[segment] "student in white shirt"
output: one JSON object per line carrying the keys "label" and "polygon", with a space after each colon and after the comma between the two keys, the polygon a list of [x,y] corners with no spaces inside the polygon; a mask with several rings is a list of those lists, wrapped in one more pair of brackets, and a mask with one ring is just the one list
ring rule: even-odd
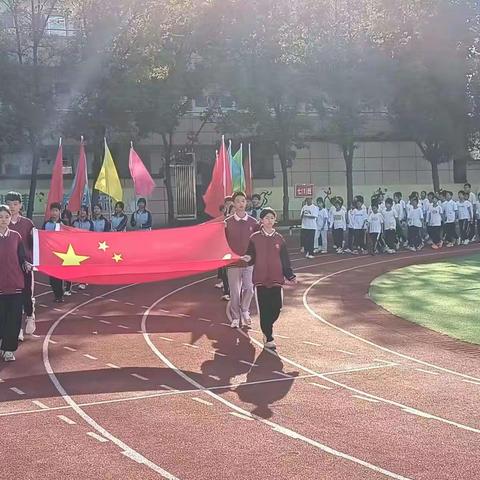
{"label": "student in white shirt", "polygon": [[371,206],[371,212],[368,216],[367,223],[370,242],[370,254],[374,256],[380,243],[384,220],[382,215],[379,211],[379,207],[375,202]]}
{"label": "student in white shirt", "polygon": [[421,250],[422,246],[422,242],[420,234],[423,223],[423,209],[419,206],[417,197],[412,197],[410,200],[410,208],[407,215],[408,231],[408,235],[409,245],[407,248],[412,251]]}
{"label": "student in white shirt", "polygon": [[393,201],[390,197],[385,200],[385,211],[382,213],[384,221],[384,238],[386,245],[386,252],[391,254],[395,252],[398,244],[397,233],[396,235],[398,219],[397,211],[393,207]]}
{"label": "student in white shirt", "polygon": [[407,228],[406,221],[406,206],[405,202],[402,198],[402,192],[395,192],[393,197],[394,201],[393,209],[397,215],[397,235],[398,241],[403,243],[404,246],[408,246],[406,230]]}
{"label": "student in white shirt", "polygon": [[465,195],[465,199],[471,203],[472,207],[472,215],[473,217],[471,226],[469,230],[469,239],[470,243],[474,239],[475,235],[475,225],[477,216],[476,213],[479,206],[477,201],[477,197],[474,192],[471,191],[471,183],[465,183],[464,186]]}
{"label": "student in white shirt", "polygon": [[318,207],[319,211],[317,219],[317,228],[315,236],[315,253],[321,252],[323,254],[327,253],[327,237],[329,226],[329,215],[327,209],[325,208],[323,199],[319,197],[316,202]]}
{"label": "student in white shirt", "polygon": [[319,210],[317,206],[312,204],[312,198],[306,198],[306,204],[302,207],[301,214],[302,227],[304,245],[306,256],[308,259],[314,258],[314,242],[315,234],[317,227],[317,221]]}
{"label": "student in white shirt", "polygon": [[458,192],[458,200],[457,204],[459,225],[460,235],[460,244],[468,245],[469,241],[470,231],[472,227],[473,215],[473,209],[472,205],[469,200],[465,200],[466,193],[462,190]]}
{"label": "student in white shirt", "polygon": [[457,203],[453,199],[453,193],[450,191],[445,191],[445,201],[442,206],[443,210],[445,242],[447,247],[453,247],[458,240],[458,236],[456,230],[456,221],[458,214],[458,210]]}
{"label": "student in white shirt", "polygon": [[480,243],[480,192],[478,193],[476,213],[475,218],[476,216],[477,234],[477,239]]}
{"label": "student in white shirt", "polygon": [[441,248],[443,244],[441,232],[443,215],[443,209],[441,205],[440,205],[436,196],[433,196],[432,203],[429,208],[427,215],[427,227],[429,236],[432,242],[432,248],[435,249]]}
{"label": "student in white shirt", "polygon": [[347,227],[346,218],[346,211],[342,206],[341,202],[337,200],[333,214],[331,218],[331,223],[334,246],[338,254],[343,253],[344,249],[344,233]]}
{"label": "student in white shirt", "polygon": [[351,217],[353,233],[354,238],[352,247],[353,247],[352,253],[363,253],[366,251],[365,238],[365,230],[368,218],[367,213],[362,208],[361,200],[357,200],[356,207],[351,214]]}
{"label": "student in white shirt", "polygon": [[352,218],[353,211],[355,210],[355,201],[351,203],[347,213],[347,218],[348,238],[346,243],[346,247],[344,251],[347,253],[351,253],[353,249],[354,234],[354,230],[352,224],[353,221]]}

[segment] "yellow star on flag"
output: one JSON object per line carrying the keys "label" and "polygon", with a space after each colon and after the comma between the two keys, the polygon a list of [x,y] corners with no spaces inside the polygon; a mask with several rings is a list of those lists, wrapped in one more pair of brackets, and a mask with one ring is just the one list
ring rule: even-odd
{"label": "yellow star on flag", "polygon": [[103,242],[99,242],[99,244],[98,249],[103,251],[105,252],[109,247],[105,241]]}
{"label": "yellow star on flag", "polygon": [[123,261],[122,254],[114,254],[112,258],[116,263],[120,263],[118,262]]}
{"label": "yellow star on flag", "polygon": [[80,266],[82,262],[90,258],[89,256],[77,255],[71,243],[69,245],[66,253],[53,252],[56,256],[63,260],[62,266]]}

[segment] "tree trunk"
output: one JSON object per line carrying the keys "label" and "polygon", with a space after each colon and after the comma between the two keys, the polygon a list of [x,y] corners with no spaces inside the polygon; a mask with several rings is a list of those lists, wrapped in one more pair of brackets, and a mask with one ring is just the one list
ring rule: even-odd
{"label": "tree trunk", "polygon": [[283,222],[289,222],[289,207],[288,178],[287,155],[285,145],[281,145],[277,150],[279,157],[281,165],[282,173],[283,195]]}
{"label": "tree trunk", "polygon": [[353,164],[354,146],[349,145],[347,146],[343,146],[342,149],[344,159],[346,168],[346,179],[347,199],[347,203],[346,207],[349,208],[353,201]]}
{"label": "tree trunk", "polygon": [[430,160],[432,170],[432,174],[433,186],[434,192],[439,192],[440,190],[440,184],[439,173],[438,164],[435,158]]}
{"label": "tree trunk", "polygon": [[40,154],[37,140],[34,134],[30,134],[30,142],[32,154],[32,161],[31,176],[29,192],[29,197],[27,211],[27,217],[31,219],[33,218],[35,200],[37,183],[38,169],[39,162],[40,158]]}
{"label": "tree trunk", "polygon": [[169,226],[174,226],[174,203],[172,183],[171,173],[170,166],[172,151],[173,134],[171,132],[167,138],[167,134],[162,133],[161,135],[165,151],[165,185],[167,193],[167,217]]}

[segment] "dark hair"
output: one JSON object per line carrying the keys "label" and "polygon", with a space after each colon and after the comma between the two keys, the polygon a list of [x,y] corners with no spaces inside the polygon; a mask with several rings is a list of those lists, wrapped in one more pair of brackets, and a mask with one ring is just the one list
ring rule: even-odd
{"label": "dark hair", "polygon": [[377,199],[373,200],[371,204],[371,208],[373,209],[374,207],[377,208],[379,207],[379,204]]}
{"label": "dark hair", "polygon": [[83,205],[80,207],[80,211],[82,211],[82,210],[86,212],[87,216],[89,215],[89,207],[87,205]]}
{"label": "dark hair", "polygon": [[232,196],[226,196],[224,199],[224,203],[229,202],[227,201],[232,201]]}
{"label": "dark hair", "polygon": [[276,213],[274,209],[270,207],[265,207],[265,209],[264,207],[260,213],[260,218],[262,219],[268,214],[273,214],[276,219]]}
{"label": "dark hair", "polygon": [[393,199],[389,197],[389,199],[388,197],[385,201],[385,205],[393,205]]}
{"label": "dark hair", "polygon": [[54,202],[50,204],[49,208],[50,210],[57,209],[61,211],[62,209],[62,207],[60,203],[58,202]]}
{"label": "dark hair", "polygon": [[465,187],[471,188],[471,184],[469,183],[465,183],[464,186]]}
{"label": "dark hair", "polygon": [[465,191],[463,190],[459,190],[458,193],[459,194],[465,195]]}
{"label": "dark hair", "polygon": [[72,212],[66,208],[61,212],[61,218],[64,219],[68,220],[68,223],[71,224],[72,218]]}
{"label": "dark hair", "polygon": [[4,204],[0,205],[0,212],[4,211],[8,213],[10,217],[11,215],[11,211],[9,206],[7,205],[2,205]]}
{"label": "dark hair", "polygon": [[238,197],[244,197],[246,200],[246,194],[242,191],[237,191],[233,193],[232,197],[232,201],[236,201],[234,200]]}
{"label": "dark hair", "polygon": [[261,200],[261,196],[260,195],[255,193],[255,194],[252,195],[251,199],[253,200],[254,198],[258,198],[256,199]]}
{"label": "dark hair", "polygon": [[98,203],[94,205],[94,208],[97,207],[102,211],[103,211],[103,209],[101,205],[101,204]]}
{"label": "dark hair", "polygon": [[145,204],[146,207],[147,203],[147,202],[145,198],[142,197],[138,199],[137,202],[137,206],[140,202],[141,203]]}
{"label": "dark hair", "polygon": [[9,191],[5,196],[5,200],[6,202],[13,201],[17,201],[22,202],[22,197],[20,193],[12,191]]}
{"label": "dark hair", "polygon": [[394,195],[394,197],[402,198],[402,193],[400,192],[395,192]]}
{"label": "dark hair", "polygon": [[429,192],[427,196],[431,196],[429,195],[435,196],[435,193],[433,192]]}
{"label": "dark hair", "polygon": [[114,208],[118,207],[117,206],[121,208],[123,210],[125,207],[124,202],[120,201],[119,201],[115,203],[115,207]]}
{"label": "dark hair", "polygon": [[416,196],[411,196],[410,199],[411,202],[416,201],[417,203],[419,202],[419,198]]}
{"label": "dark hair", "polygon": [[354,202],[357,203],[355,202],[360,201],[363,205],[364,201],[364,197],[361,195],[357,195],[356,197],[355,195]]}
{"label": "dark hair", "polygon": [[428,193],[424,190],[425,191],[421,191],[421,194],[425,193],[426,196],[427,194]]}

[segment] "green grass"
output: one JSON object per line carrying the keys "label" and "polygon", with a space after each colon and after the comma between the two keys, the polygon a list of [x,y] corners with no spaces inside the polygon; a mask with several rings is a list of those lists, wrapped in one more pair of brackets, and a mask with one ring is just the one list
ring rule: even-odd
{"label": "green grass", "polygon": [[480,255],[474,255],[455,260],[444,261],[437,263],[422,265],[415,265],[390,272],[375,279],[370,286],[370,296],[376,303],[395,315],[401,317],[430,329],[470,343],[480,344]]}

